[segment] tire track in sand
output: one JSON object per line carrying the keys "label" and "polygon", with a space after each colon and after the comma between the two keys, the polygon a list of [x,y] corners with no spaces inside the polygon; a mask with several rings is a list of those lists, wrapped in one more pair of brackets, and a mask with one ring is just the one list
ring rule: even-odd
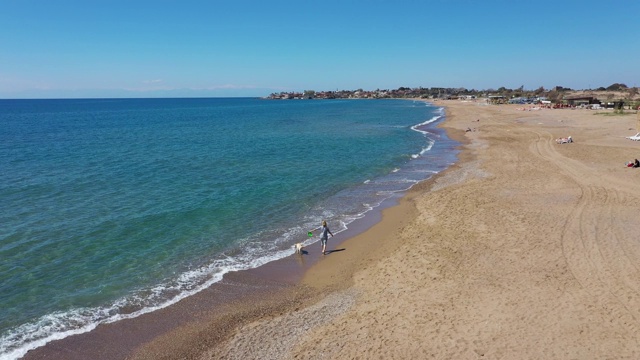
{"label": "tire track in sand", "polygon": [[[582,287],[595,301],[598,306],[602,307],[638,338],[640,328],[640,271],[637,264],[640,259],[637,236],[628,227],[638,229],[638,223],[629,213],[637,210],[640,199],[636,196],[640,191],[637,185],[607,174],[596,173],[585,164],[560,154],[556,149],[551,134],[533,131],[537,136],[530,145],[530,149],[535,155],[558,167],[558,172],[570,178],[580,189],[581,193],[578,202],[567,217],[561,235],[563,255],[572,274]],[[626,189],[622,193],[619,189]]]}

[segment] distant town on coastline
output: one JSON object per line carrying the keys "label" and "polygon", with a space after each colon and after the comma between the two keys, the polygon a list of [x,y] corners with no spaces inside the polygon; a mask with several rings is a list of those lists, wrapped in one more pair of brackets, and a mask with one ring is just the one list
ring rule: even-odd
{"label": "distant town on coastline", "polygon": [[421,87],[415,88],[401,87],[394,90],[385,89],[385,90],[378,89],[371,91],[361,89],[353,90],[320,91],[308,90],[301,92],[287,92],[273,93],[265,98],[277,100],[304,99],[373,99],[396,98],[411,98],[451,100],[458,99],[468,100],[483,99],[488,102],[499,104],[504,103],[529,104],[539,103],[566,106],[598,106],[618,108],[630,108],[637,109],[640,104],[639,87],[629,87],[624,84],[616,83],[606,87],[600,87],[596,89],[579,90],[558,86],[551,89],[540,87],[534,90],[527,90],[522,86],[516,89],[510,89],[503,87],[496,89],[479,90],[462,88],[443,88],[437,87],[425,88]]}

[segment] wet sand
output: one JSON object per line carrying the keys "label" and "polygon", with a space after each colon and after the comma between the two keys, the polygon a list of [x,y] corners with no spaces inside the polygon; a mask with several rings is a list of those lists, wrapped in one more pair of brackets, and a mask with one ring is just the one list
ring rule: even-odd
{"label": "wet sand", "polygon": [[[467,359],[493,358],[524,359],[640,358],[640,347],[640,225],[640,169],[625,168],[624,163],[640,156],[640,143],[623,138],[636,133],[636,115],[605,116],[586,110],[554,110],[524,111],[513,105],[491,106],[470,102],[447,101],[435,103],[447,107],[446,128],[450,136],[465,143],[458,163],[432,179],[415,186],[395,206],[384,209],[380,223],[362,225],[367,230],[344,241],[329,239],[329,248],[340,250],[323,257],[313,244],[303,262],[297,255],[252,271],[230,274],[218,287],[226,287],[224,296],[214,287],[169,308],[128,321],[103,326],[90,333],[69,338],[29,353],[27,359],[81,358],[126,359],[332,359],[408,358]],[[572,144],[556,144],[555,139],[572,135]]]}
{"label": "wet sand", "polygon": [[[640,144],[624,138],[636,133],[636,115],[605,116],[586,110],[555,110],[521,111],[518,106],[487,106],[475,103],[445,102],[448,118],[444,125],[452,135],[467,139],[460,163],[432,181],[426,182],[409,193],[397,207],[386,209],[382,221],[368,231],[343,243],[348,250],[309,269],[302,283],[314,289],[328,289],[327,296],[311,306],[242,326],[232,338],[204,354],[200,359],[369,359],[373,358],[414,359],[542,359],[640,358],[640,237],[636,234],[640,224],[640,169],[625,168],[624,162],[640,156]],[[558,145],[555,139],[571,135],[575,143]]]}
{"label": "wet sand", "polygon": [[226,274],[222,281],[203,291],[166,308],[134,318],[100,326],[89,332],[54,341],[28,352],[24,359],[62,359],[66,360],[101,359],[197,359],[205,350],[213,348],[233,334],[240,325],[279,314],[311,304],[330,293],[331,289],[317,289],[301,283],[304,274],[320,261],[324,261],[347,250],[340,246],[345,240],[365,231],[381,221],[381,211],[397,204],[402,195],[398,195],[384,201],[378,208],[350,224],[349,228],[329,240],[328,255],[322,256],[320,252],[321,246],[319,242],[303,248],[303,255],[293,255],[280,260],[268,263],[258,268]]}

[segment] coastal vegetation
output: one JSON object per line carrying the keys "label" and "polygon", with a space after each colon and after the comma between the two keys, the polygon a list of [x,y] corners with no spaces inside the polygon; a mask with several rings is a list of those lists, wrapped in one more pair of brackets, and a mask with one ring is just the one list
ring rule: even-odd
{"label": "coastal vegetation", "polygon": [[640,104],[639,87],[630,87],[621,83],[615,83],[607,87],[600,87],[593,89],[576,90],[558,85],[551,89],[547,89],[541,86],[535,89],[525,89],[523,85],[515,89],[504,87],[479,90],[475,89],[434,87],[427,88],[423,87],[412,88],[406,87],[399,87],[398,89],[354,90],[319,91],[311,90],[305,90],[301,92],[285,92],[273,93],[265,98],[272,99],[367,99],[400,98],[447,99],[469,99],[488,98],[495,99],[497,103],[506,102],[515,99],[520,99],[524,102],[534,102],[543,99],[554,104],[571,104],[574,99],[590,99],[599,103],[612,104],[617,108],[637,109]]}

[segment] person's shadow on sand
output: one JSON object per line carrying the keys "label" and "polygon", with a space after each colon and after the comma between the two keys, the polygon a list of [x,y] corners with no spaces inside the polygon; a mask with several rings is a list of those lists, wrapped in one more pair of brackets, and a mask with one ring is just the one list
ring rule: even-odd
{"label": "person's shadow on sand", "polygon": [[325,255],[326,255],[336,252],[340,252],[345,250],[347,249],[343,248],[341,249],[337,249],[325,251]]}

